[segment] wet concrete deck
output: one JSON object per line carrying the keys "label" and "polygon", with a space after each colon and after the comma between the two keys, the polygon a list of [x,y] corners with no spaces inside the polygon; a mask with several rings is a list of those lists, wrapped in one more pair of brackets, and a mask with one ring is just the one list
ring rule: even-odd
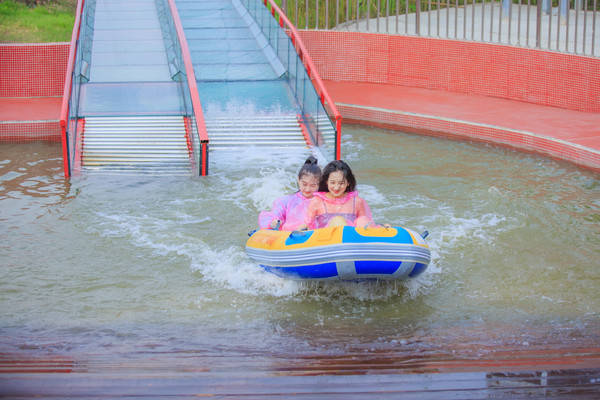
{"label": "wet concrete deck", "polygon": [[60,141],[61,134],[60,125],[60,113],[62,97],[31,97],[27,98],[23,97],[0,97],[0,142],[19,142],[46,141],[55,142]]}
{"label": "wet concrete deck", "polygon": [[[369,83],[325,81],[329,93],[347,122],[352,122],[462,139],[496,143],[569,161],[600,172],[600,113],[582,112],[480,95],[470,95],[438,90]],[[418,127],[419,122],[424,126]]]}
{"label": "wet concrete deck", "polygon": [[206,355],[192,350],[179,353],[131,354],[126,359],[97,355],[75,359],[64,357],[30,358],[13,358],[8,354],[0,355],[0,398],[174,398],[182,399],[204,397],[218,398],[271,399],[363,399],[367,398],[440,399],[486,399],[557,398],[596,399],[600,389],[599,349],[582,349],[569,350],[509,352],[501,352],[493,358],[463,360],[440,357],[425,357],[418,355],[399,357],[394,352],[386,353],[327,355],[297,355],[256,354],[246,357],[232,358]]}
{"label": "wet concrete deck", "polygon": [[62,97],[49,97],[19,98],[15,97],[13,98],[0,98],[0,122],[25,122],[48,121],[58,122],[60,118],[60,113]]}

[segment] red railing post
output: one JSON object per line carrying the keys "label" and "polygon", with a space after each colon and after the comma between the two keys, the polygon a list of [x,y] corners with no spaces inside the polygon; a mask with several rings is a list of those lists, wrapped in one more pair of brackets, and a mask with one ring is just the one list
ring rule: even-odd
{"label": "red railing post", "polygon": [[336,118],[336,143],[335,156],[336,160],[340,160],[341,158],[341,126],[342,120],[341,115],[337,115]]}
{"label": "red railing post", "polygon": [[202,157],[201,176],[206,176],[208,173],[208,151],[207,151],[209,140],[204,117],[197,87],[197,83],[188,45],[177,9],[174,0],[167,0],[169,4],[175,27],[181,47],[182,56],[184,63],[192,104],[200,145],[201,146],[200,153]]}
{"label": "red railing post", "polygon": [[63,158],[63,165],[65,178],[69,178],[71,176],[68,146],[67,135],[69,112],[69,102],[71,94],[73,73],[75,65],[75,61],[77,46],[77,42],[79,37],[81,22],[81,16],[85,0],[78,0],[76,11],[75,20],[70,43],[63,93],[60,115],[61,139]]}

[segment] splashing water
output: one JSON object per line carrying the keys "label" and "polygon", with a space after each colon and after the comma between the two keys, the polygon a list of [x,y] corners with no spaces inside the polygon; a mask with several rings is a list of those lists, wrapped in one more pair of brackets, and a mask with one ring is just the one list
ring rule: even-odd
{"label": "splashing water", "polygon": [[405,282],[334,282],[308,283],[285,280],[263,271],[246,256],[244,246],[248,232],[256,228],[257,214],[279,196],[297,190],[296,173],[308,155],[292,151],[266,156],[256,149],[211,155],[211,176],[204,178],[85,176],[65,183],[61,175],[60,147],[46,144],[0,145],[1,259],[0,301],[3,305],[0,351],[32,347],[33,351],[94,352],[108,347],[126,353],[144,346],[158,346],[166,351],[185,348],[292,353],[298,351],[341,352],[374,348],[434,352],[444,348],[465,348],[470,344],[490,346],[559,345],[597,343],[600,296],[594,284],[600,277],[598,258],[600,251],[600,181],[595,174],[546,159],[497,148],[356,127],[344,127],[343,157],[354,169],[360,194],[368,201],[377,222],[401,225],[420,232],[428,229],[433,261],[423,275]]}

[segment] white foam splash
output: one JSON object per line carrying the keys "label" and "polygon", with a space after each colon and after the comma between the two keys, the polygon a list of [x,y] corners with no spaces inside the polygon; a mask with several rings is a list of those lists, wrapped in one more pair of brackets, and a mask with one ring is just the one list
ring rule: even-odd
{"label": "white foam splash", "polygon": [[232,289],[240,293],[254,295],[289,296],[297,291],[298,286],[295,282],[283,280],[271,274],[267,273],[248,259],[243,250],[238,247],[231,247],[224,249],[216,249],[207,245],[200,245],[196,250],[191,263],[191,269],[202,274],[203,279],[225,288]]}
{"label": "white foam splash", "polygon": [[287,169],[293,177],[310,154],[310,152],[307,148],[305,152],[300,151],[296,148],[284,148],[267,151],[263,148],[252,146],[242,148],[228,151],[224,150],[217,152],[211,154],[211,164],[215,166],[212,169],[211,174],[221,176],[234,176],[239,175],[244,176],[255,173],[259,170],[260,166],[269,165]]}
{"label": "white foam splash", "polygon": [[358,184],[357,187],[360,196],[364,198],[371,207],[376,206],[384,206],[389,204],[389,202],[386,197],[386,196],[381,193],[375,186],[364,184]]}
{"label": "white foam splash", "polygon": [[248,196],[258,210],[268,209],[272,204],[275,199],[284,195],[292,193],[298,190],[295,182],[294,175],[282,168],[266,168],[260,170],[260,176],[251,178],[244,178],[242,184],[248,188]]}
{"label": "white foam splash", "polygon": [[231,99],[224,104],[217,102],[207,102],[202,106],[206,109],[205,114],[211,117],[231,117],[232,115],[239,116],[276,116],[289,115],[289,110],[285,110],[279,102],[272,104],[267,108],[259,107],[254,103],[250,101],[242,101],[238,99]]}
{"label": "white foam splash", "polygon": [[203,281],[224,289],[233,290],[241,294],[255,296],[267,296],[303,299],[314,299],[335,303],[349,299],[362,301],[383,300],[398,296],[404,300],[412,299],[427,292],[432,285],[432,280],[425,274],[407,281],[370,281],[348,282],[335,281],[319,282],[303,282],[281,278],[265,271],[246,256],[243,246],[223,247],[219,245],[209,244],[199,238],[191,238],[172,230],[176,224],[145,215],[135,216],[119,214],[96,213],[101,220],[92,228],[103,236],[112,237],[128,237],[136,247],[151,249],[158,256],[167,256],[174,254],[188,258],[191,270],[201,274]]}

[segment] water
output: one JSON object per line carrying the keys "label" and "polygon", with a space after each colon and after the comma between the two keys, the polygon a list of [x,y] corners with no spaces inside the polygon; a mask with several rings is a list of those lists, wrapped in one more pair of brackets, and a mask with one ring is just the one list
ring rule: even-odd
{"label": "water", "polygon": [[428,229],[433,261],[426,272],[415,280],[402,283],[301,283],[284,280],[262,271],[244,255],[247,232],[255,228],[256,215],[280,195],[295,189],[294,176],[307,154],[285,154],[269,161],[251,150],[245,155],[211,155],[211,176],[205,178],[112,176],[91,175],[63,181],[60,144],[0,144],[0,353],[28,356],[57,355],[78,359],[103,356],[115,360],[169,358],[184,362],[190,354],[214,358],[213,363],[243,373],[248,363],[274,369],[304,359],[303,368],[321,368],[317,359],[372,356],[390,359],[473,359],[492,356],[500,351],[569,350],[599,347],[600,303],[600,180],[597,174],[545,158],[498,148],[353,126],[344,129],[343,155],[355,171],[359,190],[371,206],[376,221],[402,225],[419,231]]}

